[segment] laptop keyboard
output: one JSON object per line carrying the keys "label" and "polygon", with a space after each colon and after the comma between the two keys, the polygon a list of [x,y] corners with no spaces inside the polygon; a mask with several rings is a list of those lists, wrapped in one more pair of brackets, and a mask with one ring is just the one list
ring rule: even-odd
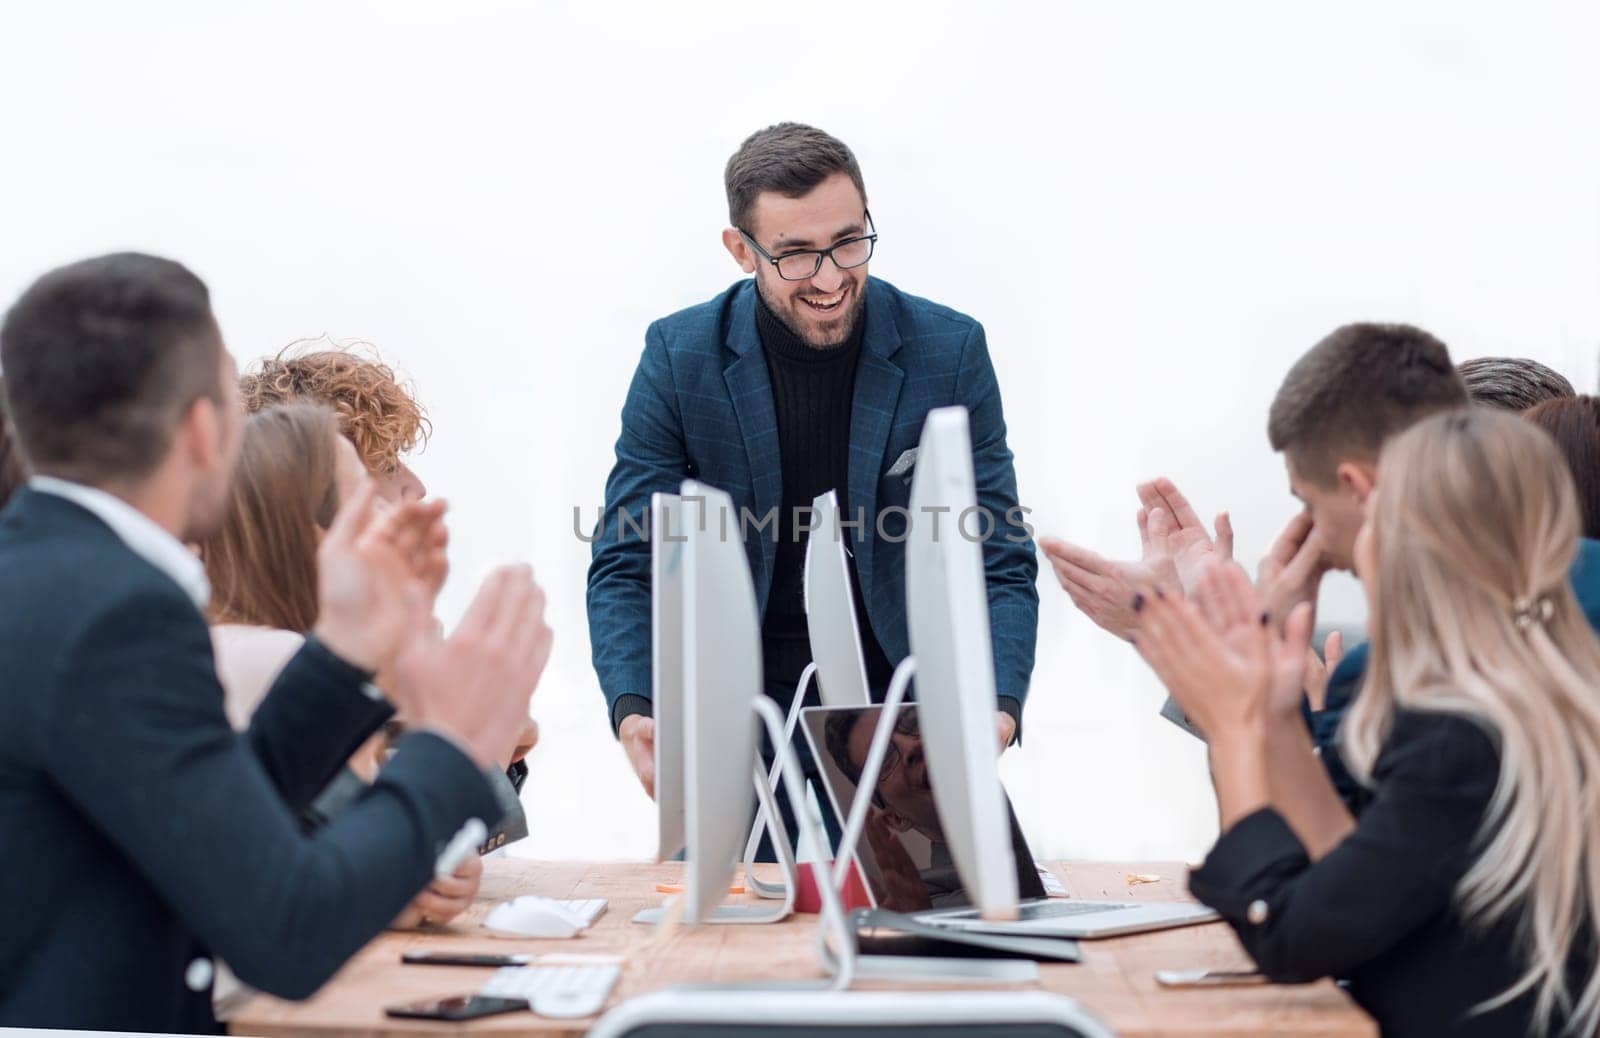
{"label": "laptop keyboard", "polygon": [[1135,903],[1091,902],[1067,900],[1053,900],[1046,902],[1032,902],[1019,906],[1019,921],[1029,921],[1060,918],[1140,907]]}

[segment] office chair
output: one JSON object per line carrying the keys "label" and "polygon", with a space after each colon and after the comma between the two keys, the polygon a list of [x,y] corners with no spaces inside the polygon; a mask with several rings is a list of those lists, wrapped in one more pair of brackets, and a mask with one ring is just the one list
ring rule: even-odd
{"label": "office chair", "polygon": [[924,990],[845,992],[769,989],[711,990],[686,987],[655,992],[623,1003],[604,1015],[589,1032],[590,1038],[770,1038],[888,1038],[892,1036],[972,1036],[976,1038],[1114,1038],[1111,1032],[1069,997],[1037,991],[942,991]]}

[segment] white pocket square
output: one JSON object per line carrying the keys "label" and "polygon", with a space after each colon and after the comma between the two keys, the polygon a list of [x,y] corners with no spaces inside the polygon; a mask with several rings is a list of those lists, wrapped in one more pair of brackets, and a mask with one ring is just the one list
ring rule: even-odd
{"label": "white pocket square", "polygon": [[918,448],[913,447],[902,452],[895,462],[886,473],[886,476],[905,478],[913,471],[918,453]]}

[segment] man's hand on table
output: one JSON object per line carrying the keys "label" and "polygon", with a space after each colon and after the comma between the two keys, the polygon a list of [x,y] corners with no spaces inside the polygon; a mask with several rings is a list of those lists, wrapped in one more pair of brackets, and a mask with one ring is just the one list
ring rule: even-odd
{"label": "man's hand on table", "polygon": [[1002,752],[1011,744],[1016,734],[1017,724],[1014,718],[1007,711],[997,711],[996,722],[1000,748]]}
{"label": "man's hand on table", "polygon": [[408,929],[423,925],[442,925],[451,921],[469,908],[479,889],[484,869],[482,859],[475,854],[464,861],[450,878],[441,880],[436,878],[402,912],[390,926],[394,929]]}
{"label": "man's hand on table", "polygon": [[619,738],[628,760],[648,795],[654,800],[655,767],[654,750],[655,725],[653,718],[642,714],[633,714],[623,719],[618,730]]}

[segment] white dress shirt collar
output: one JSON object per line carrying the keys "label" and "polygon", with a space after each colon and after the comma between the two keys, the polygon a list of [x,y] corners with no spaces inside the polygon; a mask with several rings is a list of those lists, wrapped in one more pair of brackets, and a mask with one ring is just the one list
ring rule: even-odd
{"label": "white dress shirt collar", "polygon": [[99,489],[49,476],[33,476],[28,481],[29,489],[67,499],[90,512],[103,522],[135,553],[163,572],[177,584],[202,612],[206,608],[210,591],[203,564],[184,544],[148,517],[124,501]]}

